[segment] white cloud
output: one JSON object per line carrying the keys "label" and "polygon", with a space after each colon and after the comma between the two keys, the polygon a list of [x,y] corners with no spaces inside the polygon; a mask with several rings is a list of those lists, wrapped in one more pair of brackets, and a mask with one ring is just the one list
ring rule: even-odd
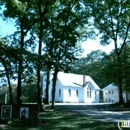
{"label": "white cloud", "polygon": [[99,40],[88,40],[82,43],[82,47],[84,50],[83,57],[84,57],[88,56],[86,55],[92,52],[93,51],[97,50],[101,50],[107,53],[110,53],[114,48],[114,43],[112,43],[108,45],[104,46],[100,44]]}

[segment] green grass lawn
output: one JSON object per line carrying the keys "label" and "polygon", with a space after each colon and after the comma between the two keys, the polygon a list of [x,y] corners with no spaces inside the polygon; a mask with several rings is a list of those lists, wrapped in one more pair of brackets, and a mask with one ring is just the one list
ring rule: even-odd
{"label": "green grass lawn", "polygon": [[39,122],[38,126],[22,126],[18,127],[14,126],[7,126],[0,128],[0,129],[17,130],[118,130],[117,124],[109,123],[104,123],[99,121],[93,120],[95,119],[90,118],[74,113],[61,109],[57,108],[53,109],[55,110],[47,108],[45,112],[40,113]]}

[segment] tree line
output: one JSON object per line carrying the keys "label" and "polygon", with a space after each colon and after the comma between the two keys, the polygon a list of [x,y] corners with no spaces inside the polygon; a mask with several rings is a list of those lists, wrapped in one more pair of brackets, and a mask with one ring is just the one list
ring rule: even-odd
{"label": "tree line", "polygon": [[[99,1],[91,0],[75,0],[71,1],[59,0],[31,0],[27,1],[23,0],[1,0],[1,8],[3,12],[1,16],[6,20],[14,20],[16,31],[10,35],[5,37],[0,37],[0,66],[4,68],[0,72],[1,77],[6,77],[9,87],[10,103],[13,103],[11,83],[10,80],[13,79],[18,79],[17,92],[17,103],[20,104],[22,103],[21,99],[22,95],[21,91],[22,85],[24,82],[36,74],[37,102],[39,104],[41,104],[40,98],[41,92],[41,80],[40,76],[43,71],[46,71],[48,76],[46,89],[49,85],[49,71],[54,70],[53,79],[52,107],[54,107],[56,85],[57,75],[59,71],[66,71],[64,72],[72,71],[72,67],[79,61],[77,57],[82,51],[80,43],[88,38],[92,39],[98,36],[100,37],[100,41],[102,45],[106,45],[112,42],[115,46],[114,52],[116,65],[118,72],[117,79],[113,81],[119,86],[120,98],[120,103],[124,102],[123,101],[122,94],[122,87],[124,82],[124,78],[122,74],[124,63],[121,58],[124,53],[124,48],[129,42],[130,19],[129,18],[130,9],[129,0],[112,0],[97,0]],[[48,97],[48,89],[46,90],[46,96]],[[108,61],[107,61],[102,64],[108,64]],[[46,99],[46,103],[48,103],[48,98]]]}

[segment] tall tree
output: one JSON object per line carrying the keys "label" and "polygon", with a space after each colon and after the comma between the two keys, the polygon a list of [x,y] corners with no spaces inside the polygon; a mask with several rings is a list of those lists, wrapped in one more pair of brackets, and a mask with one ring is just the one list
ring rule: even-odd
{"label": "tall tree", "polygon": [[126,93],[126,102],[130,101],[128,99],[128,94],[130,91],[130,81],[129,83],[130,79],[130,75],[129,77],[130,71],[129,72],[130,68],[130,57],[129,59],[130,54],[129,51],[130,53],[130,48],[129,43],[127,46],[126,44],[123,50],[122,56],[123,66],[123,74],[122,72],[123,78],[123,91],[127,92]]}
{"label": "tall tree", "polygon": [[87,24],[87,19],[85,22],[84,18],[87,18],[83,15],[82,15],[84,11],[79,1],[72,1],[68,3],[69,2],[63,1],[59,1],[61,2],[58,2],[52,6],[51,11],[49,16],[47,16],[47,24],[50,25],[46,27],[48,27],[46,30],[48,36],[44,39],[45,46],[44,50],[46,51],[46,55],[48,55],[51,57],[47,60],[50,66],[49,68],[53,68],[51,69],[54,70],[53,77],[53,81],[52,100],[52,108],[54,108],[55,96],[56,85],[57,75],[59,71],[67,71],[69,70],[71,65],[74,61],[79,51],[79,49],[77,45],[78,44],[77,42],[81,40],[79,38],[83,37],[85,30],[83,29],[86,29],[84,25]]}
{"label": "tall tree", "polygon": [[[43,37],[43,32],[44,28],[43,23],[45,23],[44,18],[44,17],[48,12],[48,6],[49,6],[55,3],[56,0],[52,0],[54,1],[50,0],[49,2],[49,0],[45,2],[46,1],[39,0],[38,3],[38,7],[39,21],[39,35],[38,33],[39,37],[39,42],[38,51],[38,55],[41,56],[42,54],[42,45],[43,39],[42,41]],[[41,64],[40,66],[41,63],[38,62],[37,67],[37,79],[38,77],[37,82],[37,90],[38,94],[37,92],[38,98],[38,102],[37,100],[38,104],[41,104],[40,94],[41,96],[40,91],[40,76],[41,66],[40,68]]]}
{"label": "tall tree", "polygon": [[123,103],[122,90],[122,67],[121,54],[124,47],[129,41],[129,36],[130,30],[129,32],[130,26],[130,20],[129,16],[130,12],[130,7],[129,0],[112,0],[114,1],[108,0],[99,0],[97,1],[93,0],[89,1],[84,0],[86,7],[88,7],[88,5],[91,9],[91,15],[94,22],[94,25],[99,31],[100,36],[99,34],[101,40],[101,44],[103,45],[110,44],[108,43],[113,42],[115,46],[115,54],[116,52],[118,66],[120,69],[117,76],[118,76],[119,95],[120,99],[119,102],[122,103]]}
{"label": "tall tree", "polygon": [[19,1],[14,0],[10,1],[6,0],[2,0],[2,5],[5,6],[4,13],[5,18],[11,18],[15,20],[15,25],[16,23],[17,30],[14,34],[13,37],[13,41],[14,47],[18,49],[19,51],[18,57],[19,55],[18,64],[18,79],[17,96],[17,103],[21,103],[21,86],[22,82],[23,66],[23,53],[24,49],[28,49],[27,48],[26,44],[27,45],[25,41],[25,38],[32,27],[38,20],[39,19],[35,19],[35,15],[33,11],[31,11],[32,0],[31,3],[29,0],[28,2],[23,0],[17,0]]}

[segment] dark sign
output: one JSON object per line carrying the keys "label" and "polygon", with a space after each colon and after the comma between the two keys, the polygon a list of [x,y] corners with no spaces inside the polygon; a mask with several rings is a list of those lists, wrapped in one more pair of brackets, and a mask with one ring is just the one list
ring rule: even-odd
{"label": "dark sign", "polygon": [[1,114],[1,118],[4,119],[11,119],[12,113],[12,105],[2,105]]}

